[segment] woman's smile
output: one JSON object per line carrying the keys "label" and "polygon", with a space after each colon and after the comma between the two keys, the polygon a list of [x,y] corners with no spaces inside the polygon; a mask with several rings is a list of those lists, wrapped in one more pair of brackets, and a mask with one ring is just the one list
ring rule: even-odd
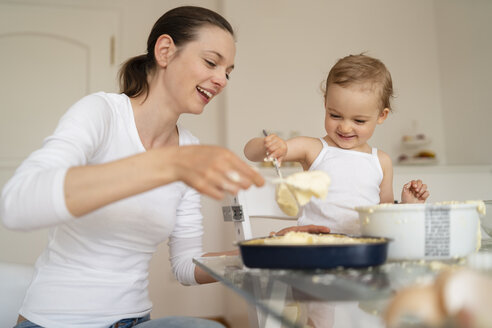
{"label": "woman's smile", "polygon": [[211,91],[206,89],[199,86],[196,87],[196,88],[198,92],[201,97],[205,102],[206,103],[208,103],[214,95],[215,93]]}

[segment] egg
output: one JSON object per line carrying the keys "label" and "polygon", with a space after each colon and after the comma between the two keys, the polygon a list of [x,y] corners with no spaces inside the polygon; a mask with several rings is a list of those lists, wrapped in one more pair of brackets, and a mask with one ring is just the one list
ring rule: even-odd
{"label": "egg", "polygon": [[384,316],[384,320],[388,327],[398,327],[405,319],[410,317],[417,318],[423,325],[431,327],[442,327],[451,322],[456,326],[473,328],[492,327],[492,298],[492,277],[483,273],[466,268],[452,268],[444,271],[430,284],[424,285],[415,285],[407,287],[398,291],[388,304]]}
{"label": "egg", "polygon": [[384,320],[388,327],[399,327],[407,318],[416,318],[430,326],[439,326],[443,323],[445,316],[445,312],[441,304],[437,288],[433,285],[417,285],[405,288],[404,288],[397,292],[388,306],[383,316]]}

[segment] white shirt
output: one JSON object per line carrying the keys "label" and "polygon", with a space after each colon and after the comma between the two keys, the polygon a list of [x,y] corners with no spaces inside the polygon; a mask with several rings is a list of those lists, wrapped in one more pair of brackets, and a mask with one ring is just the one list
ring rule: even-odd
{"label": "white shirt", "polygon": [[324,200],[318,199],[313,197],[310,202],[303,207],[302,212],[298,220],[298,225],[307,225],[312,224],[328,226],[332,232],[360,235],[360,226],[357,211],[345,208],[358,206],[375,205],[380,203],[380,187],[383,177],[383,172],[377,154],[377,148],[372,148],[372,154],[329,146],[324,139],[320,138],[323,148],[308,170],[323,170],[330,176],[331,180],[327,196]]}
{"label": "white shirt", "polygon": [[[36,262],[34,278],[27,292],[20,314],[39,325],[51,328],[65,328],[70,327],[97,328],[106,327],[123,318],[143,316],[150,312],[152,305],[147,291],[149,262],[159,243],[169,239],[170,259],[174,273],[179,281],[186,285],[196,284],[192,258],[202,255],[202,238],[203,232],[200,196],[195,190],[180,182],[170,184],[115,202],[76,219],[67,211],[63,189],[65,175],[69,167],[103,163],[146,151],[138,135],[130,100],[126,95],[99,92],[85,97],[72,106],[61,119],[53,135],[44,140],[43,148],[32,153],[19,167],[2,192],[2,219],[8,228],[23,230],[50,227],[49,244]],[[180,146],[199,143],[197,139],[185,129],[178,127]]]}

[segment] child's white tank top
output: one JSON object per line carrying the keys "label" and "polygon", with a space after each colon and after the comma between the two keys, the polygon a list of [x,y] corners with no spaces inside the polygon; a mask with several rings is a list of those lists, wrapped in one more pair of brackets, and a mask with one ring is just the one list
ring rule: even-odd
{"label": "child's white tank top", "polygon": [[372,148],[372,154],[357,151],[347,150],[335,147],[329,146],[324,139],[320,138],[323,148],[308,170],[323,170],[330,176],[331,180],[327,196],[323,201],[313,197],[309,203],[304,206],[297,225],[305,225],[314,224],[328,226],[334,233],[360,234],[360,226],[357,212],[343,207],[350,207],[380,204],[380,187],[383,177],[382,169],[377,154],[377,148]]}

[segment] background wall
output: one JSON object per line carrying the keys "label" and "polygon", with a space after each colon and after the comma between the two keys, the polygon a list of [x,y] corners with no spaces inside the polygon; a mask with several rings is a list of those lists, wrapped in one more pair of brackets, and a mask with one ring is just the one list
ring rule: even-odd
{"label": "background wall", "polygon": [[[154,22],[163,12],[178,5],[195,4],[219,11],[234,25],[237,35],[236,67],[227,90],[210,104],[201,116],[184,116],[181,122],[205,143],[226,145],[241,156],[244,143],[263,129],[281,133],[285,137],[295,134],[324,136],[324,112],[321,85],[334,62],[345,55],[363,52],[381,59],[392,73],[396,95],[394,102],[395,111],[384,124],[378,127],[370,143],[388,152],[394,160],[401,152],[400,140],[403,134],[424,133],[433,140],[429,147],[436,152],[441,165],[492,164],[492,153],[488,152],[492,131],[488,127],[492,114],[489,101],[492,51],[492,2],[487,0],[312,0],[308,2],[293,0],[197,0],[193,1],[173,0],[0,0],[0,3],[32,5],[112,12],[117,16],[116,57],[118,65],[127,58],[144,52],[148,34]],[[154,316],[176,314],[210,316],[226,315],[236,328],[245,325],[245,303],[218,284],[190,288],[179,286],[171,276],[167,259],[167,245],[162,245],[151,264],[151,295],[155,305]],[[231,227],[223,223],[219,203],[204,196],[205,233],[204,244],[207,251],[231,248]],[[20,234],[0,228],[0,260],[12,257],[12,251],[19,262],[32,263],[35,257],[29,244],[14,244]],[[3,162],[0,153],[0,186],[12,174],[15,166]],[[105,91],[116,91],[115,80]],[[45,119],[55,125],[59,116]],[[46,238],[42,231],[38,238]],[[9,139],[0,142],[13,142]]]}
{"label": "background wall", "polygon": [[490,101],[492,66],[490,59],[492,55],[492,1],[484,0],[463,1],[457,0],[437,0],[435,4],[435,16],[436,22],[441,92],[440,93],[443,111],[444,135],[446,146],[446,155],[449,164],[492,164],[492,155],[490,144],[492,140],[492,130],[489,125],[492,120],[492,106]]}
{"label": "background wall", "polygon": [[486,127],[492,116],[491,106],[487,96],[490,91],[489,79],[492,67],[488,64],[492,49],[490,37],[492,30],[492,2],[477,0],[468,1],[458,0],[429,1],[385,0],[310,1],[308,6],[295,0],[243,1],[224,1],[226,15],[236,28],[238,36],[238,50],[235,69],[227,94],[226,111],[227,146],[241,154],[244,143],[250,138],[259,134],[262,128],[280,132],[287,138],[293,133],[314,136],[324,136],[324,110],[320,85],[336,60],[347,55],[364,52],[381,59],[392,73],[396,98],[393,104],[395,111],[376,131],[371,141],[373,145],[386,151],[395,160],[402,151],[400,141],[403,134],[425,133],[433,142],[428,146],[437,153],[440,164],[492,164],[492,153],[485,151],[492,137],[492,130]]}
{"label": "background wall", "polygon": [[[432,146],[444,161],[445,154],[443,116],[439,86],[438,52],[433,1],[389,1],[385,0],[365,1],[356,0],[340,1],[312,1],[307,7],[294,0],[271,0],[250,2],[226,1],[226,14],[238,30],[238,45],[237,64],[227,96],[227,115],[228,145],[239,153],[248,139],[259,134],[262,128],[282,132],[284,137],[289,137],[293,130],[303,135],[324,136],[324,107],[320,86],[336,60],[349,54],[357,54],[363,52],[381,59],[386,64],[392,75],[396,97],[394,101],[394,112],[385,123],[377,128],[371,143],[387,152],[394,158],[398,155],[402,133],[411,133],[415,121],[419,129],[434,141]],[[263,19],[251,19],[261,13]]]}

